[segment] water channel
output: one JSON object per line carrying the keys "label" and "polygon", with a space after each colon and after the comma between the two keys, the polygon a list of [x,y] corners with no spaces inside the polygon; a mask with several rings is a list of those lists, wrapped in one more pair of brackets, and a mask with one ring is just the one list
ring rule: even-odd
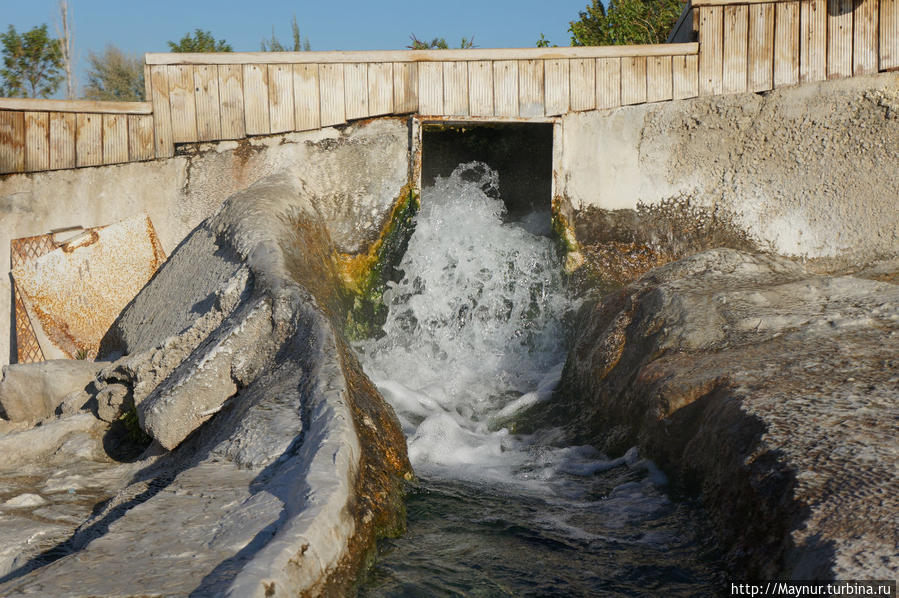
{"label": "water channel", "polygon": [[618,459],[609,459],[588,446],[565,446],[552,428],[535,435],[513,434],[515,415],[536,402],[550,400],[564,365],[566,321],[576,305],[566,287],[558,249],[550,238],[550,212],[538,210],[510,223],[499,195],[498,174],[482,163],[466,163],[422,192],[422,204],[409,245],[400,265],[404,277],[384,294],[390,311],[381,337],[357,345],[365,369],[400,417],[417,479],[407,500],[408,530],[403,537],[380,542],[378,559],[359,590],[361,596],[681,596],[714,595],[721,586],[721,569],[700,509],[689,501],[672,499],[666,492],[666,477],[633,449]]}

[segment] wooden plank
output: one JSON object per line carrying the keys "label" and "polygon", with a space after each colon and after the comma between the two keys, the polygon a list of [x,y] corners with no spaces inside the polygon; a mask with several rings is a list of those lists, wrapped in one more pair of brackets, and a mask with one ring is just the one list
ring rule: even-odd
{"label": "wooden plank", "polygon": [[828,0],[827,11],[827,35],[828,41],[826,70],[828,79],[852,76],[852,49],[853,10],[854,4],[853,0]]}
{"label": "wooden plank", "polygon": [[621,101],[622,105],[627,105],[647,102],[647,57],[629,57],[621,59]]}
{"label": "wooden plank", "polygon": [[102,115],[103,131],[103,164],[111,164],[122,163],[128,161],[128,130],[127,115],[106,114]]}
{"label": "wooden plank", "polygon": [[153,117],[144,115],[127,115],[128,127],[128,156],[130,161],[140,161],[153,159],[154,155],[153,122]]}
{"label": "wooden plank", "polygon": [[102,114],[76,114],[76,166],[80,167],[100,165],[103,161],[103,137]]}
{"label": "wooden plank", "polygon": [[75,100],[55,100],[35,98],[0,98],[0,110],[31,111],[35,112],[100,113],[147,114],[153,114],[153,105],[149,102],[130,102]]}
{"label": "wooden plank", "polygon": [[647,58],[647,102],[653,102],[671,100],[673,96],[672,63],[672,57],[651,57]]}
{"label": "wooden plank", "polygon": [[174,146],[172,138],[171,121],[171,113],[168,90],[168,80],[166,67],[154,67],[151,70],[153,102],[155,152],[158,158],[170,157],[174,155]]}
{"label": "wooden plank", "polygon": [[218,67],[214,65],[197,65],[194,69],[194,77],[197,126],[197,136],[199,141],[222,140],[222,126],[221,107],[219,93],[219,82]]}
{"label": "wooden plank", "polygon": [[222,139],[240,139],[246,137],[245,113],[243,83],[243,68],[239,65],[218,65],[220,110],[221,118],[221,131]]}
{"label": "wooden plank", "polygon": [[294,90],[292,65],[274,64],[268,64],[270,130],[272,134],[295,130],[294,112]]}
{"label": "wooden plank", "polygon": [[596,69],[595,60],[591,59],[572,59],[569,66],[570,70],[570,100],[571,110],[576,111],[593,110],[596,106]]}
{"label": "wooden plank", "polygon": [[344,64],[324,64],[319,67],[321,126],[331,126],[341,124],[346,122],[344,82]]}
{"label": "wooden plank", "polygon": [[884,71],[899,68],[899,0],[880,0],[879,35],[879,70]]}
{"label": "wooden plank", "polygon": [[489,61],[475,61],[468,63],[469,89],[469,102],[470,114],[474,116],[494,116],[494,96],[493,63]]}
{"label": "wooden plank", "polygon": [[414,63],[402,63],[398,62],[393,64],[394,90],[394,114],[404,114],[418,111],[419,102],[418,99],[418,87],[419,83],[418,70],[418,65]]}
{"label": "wooden plank", "polygon": [[23,112],[0,111],[0,173],[24,172],[25,168],[25,125]]}
{"label": "wooden plank", "polygon": [[878,72],[878,62],[879,4],[878,0],[855,0],[853,35],[853,75],[862,75]]}
{"label": "wooden plank", "polygon": [[529,60],[569,58],[596,58],[638,56],[693,55],[698,54],[698,45],[694,42],[671,44],[602,46],[537,48],[440,50],[412,50],[303,52],[193,53],[148,53],[144,55],[145,63],[152,65],[175,64],[235,64],[288,63],[292,64],[313,63],[323,64],[373,62],[428,62],[498,60]]}
{"label": "wooden plank", "polygon": [[368,63],[368,90],[369,112],[370,116],[389,114],[393,113],[394,90],[393,89],[393,63]]}
{"label": "wooden plank", "polygon": [[172,138],[175,143],[188,142],[194,142],[198,140],[197,131],[196,112],[193,69],[193,65],[172,65],[167,67],[168,71],[169,93],[169,99],[171,107],[172,131]]}
{"label": "wooden plank", "polygon": [[700,53],[699,58],[699,86],[701,95],[709,95],[720,94],[723,89],[723,71],[724,47],[723,38],[724,12],[722,6],[704,6],[699,8],[700,19],[699,32]]}
{"label": "wooden plank", "polygon": [[50,162],[49,155],[49,114],[45,112],[25,112],[25,171],[37,171],[48,170]]}
{"label": "wooden plank", "polygon": [[494,108],[496,116],[518,116],[519,110],[519,102],[518,81],[519,75],[517,62],[512,60],[503,60],[493,62]]}
{"label": "wooden plank", "polygon": [[[50,169],[75,168],[75,139],[76,115],[72,113],[51,112],[49,117],[50,139]],[[150,120],[150,157],[154,156],[152,125],[152,116],[140,115],[129,115],[129,118],[144,118]]]}
{"label": "wooden plank", "polygon": [[544,61],[545,79],[544,87],[545,91],[546,115],[558,115],[567,113],[570,108],[570,84],[569,63],[568,59],[550,59]]}
{"label": "wooden plank", "polygon": [[750,5],[783,2],[791,0],[692,0],[692,6],[724,6],[738,4]]}
{"label": "wooden plank", "polygon": [[519,116],[528,117],[545,116],[544,68],[544,60],[518,60],[519,76]]}
{"label": "wooden plank", "polygon": [[443,113],[443,68],[442,63],[422,63],[418,65],[419,81],[419,113],[429,115],[438,115]]}
{"label": "wooden plank", "polygon": [[295,121],[296,130],[301,131],[319,128],[321,124],[320,111],[319,65],[315,64],[295,64],[293,68]]}
{"label": "wooden plank", "polygon": [[269,85],[267,65],[249,64],[243,66],[243,86],[246,135],[266,135],[271,132],[268,90]]}
{"label": "wooden plank", "polygon": [[673,99],[681,99],[692,98],[698,96],[698,56],[673,56],[672,61],[673,89]]}
{"label": "wooden plank", "polygon": [[780,2],[776,4],[775,23],[775,42],[774,83],[775,88],[799,84],[800,49],[799,44],[799,20],[800,14],[798,1]]}
{"label": "wooden plank", "polygon": [[365,118],[369,117],[368,100],[368,85],[367,76],[368,68],[366,64],[360,63],[353,63],[344,65],[345,104],[346,102],[346,119],[349,120]]}
{"label": "wooden plank", "polygon": [[774,83],[774,49],[775,11],[773,3],[756,4],[749,7],[749,51],[748,90],[754,92],[764,91],[773,89]]}
{"label": "wooden plank", "polygon": [[596,105],[597,109],[611,108],[616,107],[621,105],[621,58],[601,58],[596,60]]}
{"label": "wooden plank", "polygon": [[152,80],[150,68],[150,65],[144,63],[143,67],[144,81],[144,93],[145,91],[144,99],[147,103],[152,101]]}
{"label": "wooden plank", "polygon": [[826,0],[803,0],[800,6],[800,82],[820,81],[826,79],[827,41],[827,31]]}
{"label": "wooden plank", "polygon": [[725,6],[724,15],[724,53],[723,76],[723,93],[741,93],[746,91],[748,83],[749,17],[749,6],[745,5]]}
{"label": "wooden plank", "polygon": [[468,67],[466,62],[459,61],[443,62],[444,106],[444,114],[451,115],[469,115]]}

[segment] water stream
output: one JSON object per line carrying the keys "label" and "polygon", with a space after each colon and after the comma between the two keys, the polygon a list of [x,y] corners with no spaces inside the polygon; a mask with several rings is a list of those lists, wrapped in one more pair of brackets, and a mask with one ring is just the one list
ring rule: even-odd
{"label": "water stream", "polygon": [[619,459],[608,459],[589,446],[558,446],[552,429],[530,437],[510,432],[516,413],[533,403],[548,400],[559,379],[565,357],[565,320],[574,306],[565,287],[560,258],[549,236],[549,212],[534,212],[518,222],[505,222],[505,206],[497,194],[497,174],[481,163],[461,164],[450,177],[440,178],[422,194],[422,208],[400,268],[405,276],[384,294],[389,310],[383,337],[358,344],[364,368],[396,411],[403,427],[418,481],[408,501],[408,534],[380,543],[378,560],[359,591],[362,596],[651,595],[687,596],[714,594],[720,580],[713,549],[706,545],[699,511],[690,504],[672,500],[664,493],[665,476],[633,450]]}

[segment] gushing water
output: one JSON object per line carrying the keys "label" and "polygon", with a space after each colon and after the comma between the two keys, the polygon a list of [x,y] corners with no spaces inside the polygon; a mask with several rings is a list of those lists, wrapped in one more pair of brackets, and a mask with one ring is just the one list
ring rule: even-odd
{"label": "gushing water", "polygon": [[[404,595],[473,593],[550,595],[561,589],[619,587],[620,579],[607,586],[606,573],[642,576],[647,562],[686,552],[685,562],[694,559],[692,539],[683,536],[681,509],[656,488],[665,477],[633,450],[620,459],[606,460],[592,447],[553,447],[509,430],[516,414],[534,403],[549,399],[561,376],[564,359],[564,319],[573,306],[567,296],[558,254],[549,237],[534,233],[548,230],[549,212],[534,215],[518,223],[504,222],[504,204],[497,196],[497,174],[481,163],[468,163],[423,191],[422,204],[406,253],[399,266],[404,275],[383,294],[389,310],[382,337],[358,344],[365,370],[397,412],[407,437],[410,459],[422,483],[409,501],[409,534],[392,545],[393,558],[382,558],[363,594]],[[543,562],[549,573],[535,577],[529,562]]]}

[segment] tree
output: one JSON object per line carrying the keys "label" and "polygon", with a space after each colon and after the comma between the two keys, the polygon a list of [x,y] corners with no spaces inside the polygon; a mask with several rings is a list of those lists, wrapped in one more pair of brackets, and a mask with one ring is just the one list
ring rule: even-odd
{"label": "tree", "polygon": [[60,36],[59,42],[60,44],[61,56],[66,78],[66,98],[70,100],[75,99],[76,91],[76,83],[73,66],[74,61],[73,56],[73,33],[69,15],[69,9],[67,0],[60,0],[59,4],[60,16],[60,23],[57,32]]}
{"label": "tree", "polygon": [[223,39],[216,41],[210,32],[198,28],[192,33],[185,34],[178,43],[170,41],[167,42],[171,52],[182,53],[225,52],[233,52],[232,46]]}
{"label": "tree", "polygon": [[[417,38],[414,33],[409,36],[413,43],[405,47],[415,50],[442,49],[449,49],[449,45],[444,38],[435,38],[430,41],[423,41]],[[468,49],[476,47],[474,44],[474,36],[470,38],[462,37],[459,49]]]}
{"label": "tree", "polygon": [[89,100],[142,101],[144,93],[143,61],[136,56],[124,53],[118,48],[112,45],[107,45],[102,54],[97,54],[91,51],[88,56],[89,67],[87,84],[84,91],[84,97]]}
{"label": "tree", "polygon": [[308,37],[301,41],[301,36],[295,14],[292,20],[292,28],[293,46],[291,50],[281,44],[275,35],[273,25],[271,41],[263,39],[261,45],[262,52],[275,52],[292,51],[296,52],[303,51],[311,51],[311,46]]}
{"label": "tree", "polygon": [[586,10],[579,13],[579,20],[570,22],[571,46],[639,44],[651,44],[664,43],[682,11],[686,0],[609,0],[607,9],[600,0],[592,0],[591,4],[586,6]]}
{"label": "tree", "polygon": [[47,24],[38,26],[20,35],[11,24],[6,33],[0,34],[0,45],[2,45],[3,67],[0,72],[4,81],[0,94],[9,97],[48,97],[56,91],[62,78],[62,58],[59,40],[51,38],[47,31]]}

